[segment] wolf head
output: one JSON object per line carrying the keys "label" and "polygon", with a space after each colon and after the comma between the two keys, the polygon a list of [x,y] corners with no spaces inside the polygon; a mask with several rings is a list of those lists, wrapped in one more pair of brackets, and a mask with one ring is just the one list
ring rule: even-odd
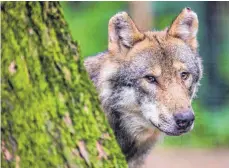
{"label": "wolf head", "polygon": [[[149,138],[156,128],[161,131],[169,135],[179,135],[193,129],[194,113],[191,106],[191,102],[196,92],[198,84],[202,74],[201,60],[198,55],[198,45],[197,41],[198,21],[197,15],[189,8],[184,8],[181,12],[167,29],[159,31],[140,32],[129,16],[125,12],[119,13],[112,17],[109,22],[109,40],[108,51],[99,54],[94,57],[90,57],[85,60],[85,66],[98,91],[102,105],[115,132],[121,129],[126,129],[130,136],[145,140]],[[115,120],[119,120],[118,125]]]}

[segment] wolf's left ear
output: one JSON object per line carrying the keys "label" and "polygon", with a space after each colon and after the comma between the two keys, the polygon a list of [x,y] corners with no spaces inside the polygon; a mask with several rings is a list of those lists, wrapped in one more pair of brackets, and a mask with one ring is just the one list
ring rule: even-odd
{"label": "wolf's left ear", "polygon": [[131,48],[136,42],[141,40],[144,38],[144,34],[141,33],[137,28],[134,23],[131,19],[126,12],[120,12],[115,15],[110,19],[109,24],[108,30],[109,36],[109,47],[108,47],[110,51],[119,51],[122,49],[119,47],[123,46],[127,48]]}
{"label": "wolf's left ear", "polygon": [[186,8],[182,10],[182,11],[173,22],[168,30],[168,34],[175,37],[182,39],[185,42],[190,46],[192,50],[196,51],[198,47],[197,37],[196,37],[198,30],[198,18],[195,12],[193,12],[190,8]]}

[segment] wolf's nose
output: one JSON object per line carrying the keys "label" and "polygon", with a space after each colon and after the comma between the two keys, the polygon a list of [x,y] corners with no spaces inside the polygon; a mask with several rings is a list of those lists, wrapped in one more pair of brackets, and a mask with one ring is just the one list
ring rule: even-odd
{"label": "wolf's nose", "polygon": [[178,113],[174,115],[175,121],[178,127],[178,129],[185,129],[192,125],[192,124],[195,119],[195,117],[192,111],[190,109],[189,111],[183,112]]}

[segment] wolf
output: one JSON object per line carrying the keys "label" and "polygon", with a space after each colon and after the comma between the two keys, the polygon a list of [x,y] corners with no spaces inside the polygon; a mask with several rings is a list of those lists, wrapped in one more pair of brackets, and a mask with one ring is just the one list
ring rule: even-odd
{"label": "wolf", "polygon": [[184,8],[174,20],[169,27],[161,31],[155,31],[141,32],[126,12],[119,12],[110,19],[108,29],[109,38],[108,43],[108,50],[98,54],[93,57],[88,57],[84,62],[86,69],[98,92],[102,107],[114,132],[117,140],[128,162],[130,168],[142,167],[142,166],[147,155],[156,142],[160,139],[161,135],[177,136],[185,133],[193,129],[195,116],[191,104],[192,100],[195,96],[202,74],[202,62],[198,52],[197,32],[198,30],[198,18],[196,13],[189,8]]}

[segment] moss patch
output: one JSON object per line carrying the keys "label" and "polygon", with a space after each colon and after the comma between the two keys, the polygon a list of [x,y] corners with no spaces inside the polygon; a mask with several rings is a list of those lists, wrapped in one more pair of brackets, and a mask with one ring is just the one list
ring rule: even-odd
{"label": "moss patch", "polygon": [[[2,35],[2,72],[1,76],[2,102],[2,117],[1,121],[2,135],[2,143],[4,143],[5,149],[11,154],[12,158],[5,158],[4,152],[1,153],[2,161],[2,167],[15,167],[15,165],[22,167],[88,167],[126,167],[126,162],[104,115],[99,106],[97,95],[80,61],[79,50],[77,43],[73,41],[64,18],[59,2],[2,2],[1,7]],[[108,158],[98,158],[99,153],[96,147],[96,142],[99,142]],[[84,142],[85,147],[79,146],[80,142]]]}

